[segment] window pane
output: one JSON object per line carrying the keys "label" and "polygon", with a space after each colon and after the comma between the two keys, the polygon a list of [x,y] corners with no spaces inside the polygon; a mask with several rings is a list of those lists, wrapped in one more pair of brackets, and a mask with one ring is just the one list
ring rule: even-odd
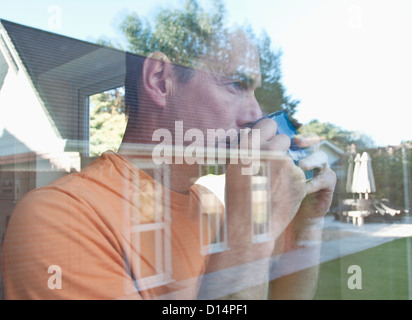
{"label": "window pane", "polygon": [[117,151],[121,143],[124,133],[126,125],[126,120],[124,100],[124,89],[122,87],[95,94],[89,97],[90,113],[90,156],[99,156],[104,152],[109,150],[113,151]]}

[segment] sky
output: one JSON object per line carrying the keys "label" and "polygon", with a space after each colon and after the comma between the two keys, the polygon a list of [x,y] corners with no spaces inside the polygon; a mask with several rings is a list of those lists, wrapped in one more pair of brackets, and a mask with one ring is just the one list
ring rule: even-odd
{"label": "sky", "polygon": [[[405,140],[412,140],[412,0],[224,0],[230,22],[240,24],[249,23],[257,34],[264,29],[272,39],[274,50],[281,49],[282,81],[289,96],[300,101],[295,117],[303,124],[313,119],[334,124],[344,129],[363,133],[371,137],[377,145],[396,145]],[[181,6],[182,1],[178,0],[81,0],[20,0],[10,1],[0,0],[0,18],[87,41],[94,41],[100,37],[105,37],[119,43],[122,39],[117,27],[127,13],[136,12],[143,17],[152,18],[160,8]],[[211,4],[209,0],[200,0],[206,6]]]}

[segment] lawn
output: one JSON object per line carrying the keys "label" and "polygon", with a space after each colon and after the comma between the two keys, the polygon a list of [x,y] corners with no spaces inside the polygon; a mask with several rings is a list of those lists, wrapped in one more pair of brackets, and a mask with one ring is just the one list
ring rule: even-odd
{"label": "lawn", "polygon": [[[408,299],[409,295],[408,288],[409,284],[408,273],[408,265],[407,240],[412,247],[412,238],[401,238],[376,247],[330,261],[322,264],[320,270],[319,281],[315,299],[320,300],[330,299],[335,300],[373,300],[377,299],[382,300],[387,300],[392,299],[401,300]],[[355,274],[348,273],[349,266],[356,265],[360,267],[362,289],[349,289],[348,284],[348,279]]]}

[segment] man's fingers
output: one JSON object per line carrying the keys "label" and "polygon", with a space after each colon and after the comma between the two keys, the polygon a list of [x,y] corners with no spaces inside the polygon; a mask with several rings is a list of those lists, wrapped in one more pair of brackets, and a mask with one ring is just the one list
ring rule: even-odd
{"label": "man's fingers", "polygon": [[294,137],[294,141],[299,147],[304,148],[312,147],[317,145],[320,141],[320,137],[317,135],[313,133],[305,133],[297,135]]}
{"label": "man's fingers", "polygon": [[251,128],[241,130],[239,138],[239,143],[240,149],[251,149],[259,147],[262,153],[267,153],[271,154],[274,152],[279,155],[284,155],[289,148],[291,143],[289,137],[283,134],[276,134],[277,130],[277,126],[276,122],[271,119],[262,119]]}
{"label": "man's fingers", "polygon": [[251,129],[260,129],[260,137],[261,149],[265,151],[272,151],[284,153],[289,149],[291,142],[290,138],[286,135],[282,134],[277,134],[277,123],[271,119],[267,118],[260,121]]}
{"label": "man's fingers", "polygon": [[322,191],[326,192],[333,193],[336,183],[336,174],[331,168],[327,167],[325,169],[321,170],[321,172],[313,179],[307,182],[306,186],[306,190],[307,194],[310,194],[318,192],[322,190]]}
{"label": "man's fingers", "polygon": [[328,157],[326,153],[322,151],[318,151],[309,155],[305,158],[299,161],[299,166],[304,170],[323,169],[327,167],[328,165]]}
{"label": "man's fingers", "polygon": [[277,123],[271,119],[267,118],[259,121],[251,128],[254,129],[259,129],[260,131],[260,137],[262,142],[271,140],[276,134],[277,128]]}

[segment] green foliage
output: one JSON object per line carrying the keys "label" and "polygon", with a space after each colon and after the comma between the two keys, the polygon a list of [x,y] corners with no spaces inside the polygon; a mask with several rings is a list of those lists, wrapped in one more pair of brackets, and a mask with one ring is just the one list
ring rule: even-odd
{"label": "green foliage", "polygon": [[103,113],[120,114],[124,114],[125,112],[124,92],[123,88],[117,88],[100,93],[94,95],[90,97],[90,104],[94,114]]}
{"label": "green foliage", "polygon": [[[202,8],[196,0],[188,0],[182,9],[165,9],[159,12],[152,24],[135,13],[129,14],[119,26],[128,41],[128,51],[145,56],[155,51],[160,51],[166,54],[172,62],[194,68],[199,57],[217,58],[221,61],[225,61],[225,51],[229,50],[226,38],[228,30],[225,26],[226,12],[224,4],[221,0],[215,0],[209,11]],[[243,31],[257,44],[259,51],[262,79],[262,87],[256,90],[255,94],[263,110],[270,112],[282,109],[286,109],[291,118],[295,112],[299,102],[286,95],[286,91],[281,81],[280,52],[273,52],[270,36],[264,31],[258,38],[252,31],[250,27],[243,27]]]}
{"label": "green foliage", "polygon": [[[406,168],[408,174],[407,178],[410,186],[410,175],[412,172],[412,149],[407,150],[403,155],[401,148],[386,147],[388,148],[380,148],[369,151],[373,160],[372,163],[374,173],[376,189],[375,197],[379,199],[384,198],[388,199],[399,208],[404,208],[405,204],[404,183],[404,169]],[[409,199],[411,199],[411,190],[409,190]]]}
{"label": "green foliage", "polygon": [[121,24],[120,28],[128,40],[129,45],[128,50],[134,53],[146,56],[155,51],[160,51],[167,55],[171,61],[185,66],[192,67],[197,57],[206,54],[216,40],[217,42],[223,30],[223,21],[225,12],[223,4],[221,0],[215,0],[211,11],[206,11],[198,4],[196,0],[188,0],[182,9],[164,9],[158,13],[153,24],[155,27],[154,29],[147,19],[142,19],[135,13],[129,14]]}
{"label": "green foliage", "polygon": [[294,100],[289,96],[286,95],[286,91],[281,82],[281,68],[280,63],[281,51],[273,52],[272,47],[271,39],[264,30],[257,40],[260,58],[262,81],[262,86],[255,91],[256,98],[259,102],[262,109],[269,113],[283,109],[287,110],[289,116],[293,121],[293,116],[296,111],[296,108],[299,103],[299,100]]}
{"label": "green foliage", "polygon": [[126,125],[126,121],[124,100],[124,96],[122,88],[117,88],[115,89],[96,94],[90,97],[90,156],[97,156],[108,150],[117,151],[121,143],[124,133]]}
{"label": "green foliage", "polygon": [[365,135],[355,132],[345,130],[333,124],[329,123],[323,123],[316,120],[312,120],[312,121],[304,125],[299,128],[299,132],[302,133],[308,132],[317,134],[318,136],[327,140],[333,143],[337,146],[344,150],[349,146],[353,144],[355,145],[358,152],[366,150],[373,147],[374,143],[372,139]]}

